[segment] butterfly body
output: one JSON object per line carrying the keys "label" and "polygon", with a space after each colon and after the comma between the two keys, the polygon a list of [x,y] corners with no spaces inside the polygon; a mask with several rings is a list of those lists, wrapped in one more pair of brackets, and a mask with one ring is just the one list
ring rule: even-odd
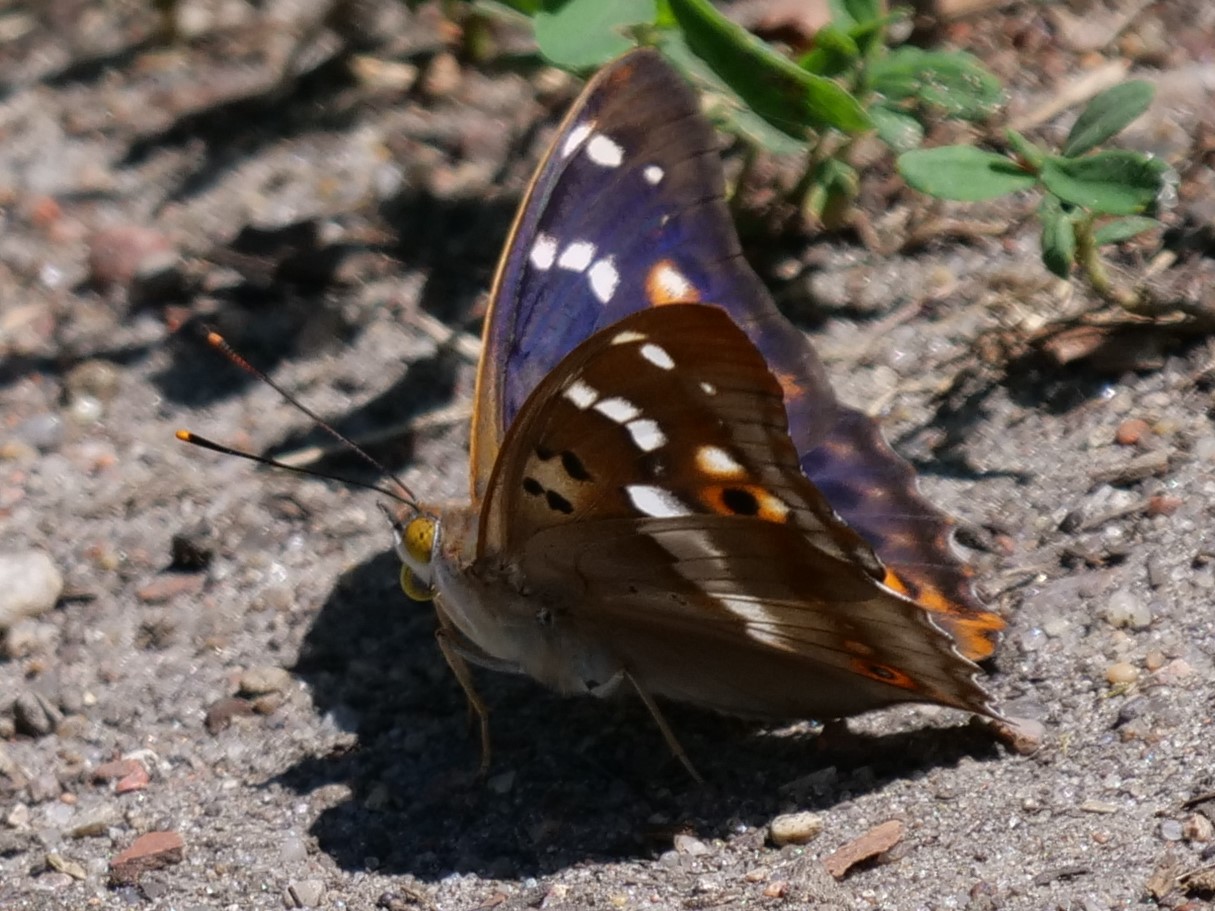
{"label": "butterfly body", "polygon": [[656,52],[639,50],[604,68],[576,102],[530,186],[498,270],[485,332],[474,413],[470,505],[438,515],[409,508],[397,524],[403,586],[414,597],[434,597],[441,647],[485,724],[467,663],[526,674],[560,692],[607,696],[627,685],[645,700],[673,743],[651,697],[662,696],[729,714],[774,719],[835,718],[905,701],[929,702],[997,716],[971,662],[991,655],[1002,621],[973,600],[968,571],[950,550],[951,521],[918,497],[912,470],[887,447],[872,420],[837,403],[812,347],[780,313],[743,259],[722,197],[723,183],[712,130],[699,114],[696,97]]}

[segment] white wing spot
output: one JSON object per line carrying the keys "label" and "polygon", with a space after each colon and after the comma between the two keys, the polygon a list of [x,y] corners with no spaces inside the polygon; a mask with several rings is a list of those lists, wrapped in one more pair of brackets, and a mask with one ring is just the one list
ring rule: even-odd
{"label": "white wing spot", "polygon": [[614,336],[611,340],[611,345],[616,345],[632,343],[643,341],[646,337],[644,334],[630,330],[625,330]]}
{"label": "white wing spot", "polygon": [[594,244],[584,241],[575,241],[566,246],[557,260],[558,267],[569,271],[582,272],[588,268],[595,256],[596,248]]}
{"label": "white wing spot", "polygon": [[589,142],[586,147],[586,153],[592,162],[606,168],[614,168],[620,165],[623,160],[624,151],[622,146],[604,134],[596,134]]}
{"label": "white wing spot", "polygon": [[594,406],[595,410],[617,423],[622,425],[632,421],[640,415],[640,411],[631,403],[619,396],[598,401]]}
{"label": "white wing spot", "polygon": [[675,364],[668,352],[664,348],[652,343],[648,343],[640,347],[640,353],[644,359],[660,369],[666,370],[670,370],[674,368]]}
{"label": "white wing spot", "polygon": [[745,474],[745,468],[738,462],[725,450],[717,446],[705,445],[698,449],[696,455],[696,465],[702,472],[717,477],[735,477]]}
{"label": "white wing spot", "polygon": [[572,127],[563,144],[561,150],[561,156],[566,159],[582,144],[593,129],[593,122],[583,122]]}
{"label": "white wing spot", "polygon": [[556,239],[549,235],[540,232],[536,237],[529,255],[530,262],[539,270],[548,270],[553,264],[556,257],[557,243]]}
{"label": "white wing spot", "polygon": [[597,391],[581,380],[576,380],[563,391],[563,396],[581,410],[585,410],[596,402],[599,395]]}
{"label": "white wing spot", "polygon": [[692,513],[682,502],[669,491],[660,487],[648,485],[627,485],[624,489],[634,507],[644,514],[656,518],[664,518],[691,515]]}
{"label": "white wing spot", "polygon": [[588,274],[589,282],[593,293],[602,304],[607,304],[612,298],[619,283],[619,275],[612,258],[608,257],[597,261],[591,267]]}
{"label": "white wing spot", "polygon": [[758,599],[741,596],[718,595],[717,599],[727,611],[744,621],[748,636],[783,650],[791,650],[790,643],[778,633],[780,626],[777,619]]}
{"label": "white wing spot", "polygon": [[712,396],[717,394],[717,387],[713,384],[703,380],[699,385],[700,389],[707,395]]}
{"label": "white wing spot", "polygon": [[644,452],[651,452],[667,444],[667,439],[655,421],[648,419],[638,419],[629,422],[626,426],[636,446]]}
{"label": "white wing spot", "polygon": [[655,165],[649,165],[642,170],[644,180],[651,185],[656,185],[661,182],[665,174],[664,170],[659,166]]}

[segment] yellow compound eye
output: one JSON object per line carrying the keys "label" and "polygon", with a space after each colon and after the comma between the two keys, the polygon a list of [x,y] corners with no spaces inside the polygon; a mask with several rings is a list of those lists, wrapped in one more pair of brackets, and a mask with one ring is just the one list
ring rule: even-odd
{"label": "yellow compound eye", "polygon": [[427,566],[430,562],[435,539],[436,525],[434,518],[426,516],[417,516],[409,522],[402,533],[402,545],[410,563],[417,566]]}
{"label": "yellow compound eye", "polygon": [[402,590],[411,600],[420,602],[432,600],[435,594],[434,589],[428,584],[423,584],[411,569],[407,566],[402,566],[400,574],[400,582]]}

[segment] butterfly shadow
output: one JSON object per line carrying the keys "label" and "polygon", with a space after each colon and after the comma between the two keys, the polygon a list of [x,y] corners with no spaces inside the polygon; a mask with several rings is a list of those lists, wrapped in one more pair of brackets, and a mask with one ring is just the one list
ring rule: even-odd
{"label": "butterfly shadow", "polygon": [[671,705],[664,706],[667,718],[707,783],[698,785],[669,753],[652,719],[638,700],[609,701],[560,698],[527,679],[477,671],[477,684],[491,711],[494,758],[486,778],[476,774],[480,746],[462,693],[434,643],[435,616],[428,605],[408,602],[397,588],[398,559],[387,551],[348,571],[336,585],[305,640],[296,671],[310,686],[317,710],[358,733],[356,748],[304,759],[281,774],[276,782],[302,794],[336,782],[351,788],[351,798],[322,812],[310,829],[321,848],[346,870],[376,870],[434,882],[454,872],[508,879],[549,874],[586,861],[653,858],[670,849],[674,833],[691,832],[704,839],[732,837],[743,826],[759,838],[768,820],[791,805],[818,810],[967,757],[995,757],[992,739],[971,727],[914,730],[880,736],[817,737],[794,728],[773,732],[747,722]]}

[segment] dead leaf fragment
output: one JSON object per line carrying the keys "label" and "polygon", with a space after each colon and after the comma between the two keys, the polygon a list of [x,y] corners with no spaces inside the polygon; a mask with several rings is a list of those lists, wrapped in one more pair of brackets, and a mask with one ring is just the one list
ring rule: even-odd
{"label": "dead leaf fragment", "polygon": [[1171,853],[1167,853],[1156,866],[1145,885],[1146,890],[1158,902],[1175,889],[1182,870],[1182,864],[1178,858]]}
{"label": "dead leaf fragment", "polygon": [[822,861],[828,872],[837,880],[843,879],[851,869],[859,863],[873,859],[893,848],[903,838],[905,827],[900,820],[889,820],[872,828],[857,838],[842,846]]}

